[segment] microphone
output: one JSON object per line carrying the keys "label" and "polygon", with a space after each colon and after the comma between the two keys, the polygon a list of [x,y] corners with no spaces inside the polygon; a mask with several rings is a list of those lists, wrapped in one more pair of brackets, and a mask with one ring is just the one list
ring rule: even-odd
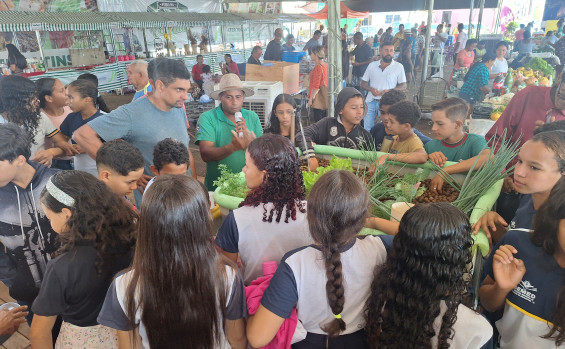
{"label": "microphone", "polygon": [[[236,111],[235,116],[236,123],[238,123],[242,121],[243,121],[242,113],[241,112],[237,112]],[[241,132],[238,132],[238,137],[242,138],[243,136],[243,132],[239,131]]]}

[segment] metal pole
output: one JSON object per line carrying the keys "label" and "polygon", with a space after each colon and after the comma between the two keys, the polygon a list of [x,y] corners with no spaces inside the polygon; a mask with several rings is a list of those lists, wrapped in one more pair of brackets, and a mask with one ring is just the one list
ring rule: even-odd
{"label": "metal pole", "polygon": [[485,0],[480,0],[480,7],[479,14],[478,23],[476,31],[476,38],[477,40],[480,39],[480,32],[482,24],[482,20],[483,12],[484,8]]}
{"label": "metal pole", "polygon": [[226,41],[225,29],[224,25],[221,25],[220,27],[222,40],[223,46],[225,51],[229,50],[227,40]]}
{"label": "metal pole", "polygon": [[118,63],[118,48],[116,44],[116,40],[115,38],[114,31],[113,29],[109,29],[111,41],[111,43],[113,47],[115,62]]}
{"label": "metal pole", "polygon": [[420,87],[419,96],[423,96],[424,88],[425,84],[424,83],[427,77],[428,63],[429,63],[430,53],[429,46],[430,48],[431,31],[431,27],[433,19],[434,0],[429,0],[428,7],[428,15],[426,31],[425,42],[424,57],[422,65],[422,72],[421,83]]}
{"label": "metal pole", "polygon": [[502,5],[503,0],[498,0],[497,10],[497,14],[495,17],[495,23],[494,30],[494,34],[498,34],[498,33],[500,29],[500,17],[501,13]]}
{"label": "metal pole", "polygon": [[43,53],[42,43],[40,35],[39,30],[36,30],[35,33],[38,44],[40,55],[41,60],[45,68],[45,71],[47,71],[47,65],[45,61],[44,52]]}
{"label": "metal pole", "polygon": [[327,2],[328,10],[328,38],[327,42],[328,48],[328,110],[328,116],[334,117],[335,107],[335,102],[337,94],[341,89],[341,82],[342,78],[341,69],[341,40],[339,20],[340,18],[340,0],[330,0]]}
{"label": "metal pole", "polygon": [[242,47],[244,58],[246,55],[245,49],[246,51],[245,44],[245,39],[244,30],[244,26],[245,25],[241,24],[241,29],[242,43]]}
{"label": "metal pole", "polygon": [[149,52],[147,43],[146,34],[146,29],[144,28],[142,28],[143,39],[144,41],[144,46],[145,50],[146,58],[149,58]]}
{"label": "metal pole", "polygon": [[472,25],[474,6],[474,0],[471,0],[470,5],[470,11],[468,29],[468,37],[470,40],[472,33]]}

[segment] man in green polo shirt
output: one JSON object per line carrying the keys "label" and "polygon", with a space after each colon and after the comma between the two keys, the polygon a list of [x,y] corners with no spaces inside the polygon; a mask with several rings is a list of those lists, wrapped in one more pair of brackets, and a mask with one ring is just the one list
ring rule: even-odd
{"label": "man in green polo shirt", "polygon": [[[195,143],[199,146],[202,159],[207,165],[205,184],[208,190],[215,190],[216,186],[212,183],[220,176],[218,165],[225,164],[233,172],[240,172],[245,165],[245,150],[251,141],[263,133],[259,118],[256,113],[242,108],[245,96],[253,96],[254,91],[244,87],[238,76],[234,74],[225,74],[219,84],[219,89],[211,93],[211,97],[221,102],[220,106],[204,113],[199,118]],[[236,121],[236,112],[242,112],[242,121]]]}

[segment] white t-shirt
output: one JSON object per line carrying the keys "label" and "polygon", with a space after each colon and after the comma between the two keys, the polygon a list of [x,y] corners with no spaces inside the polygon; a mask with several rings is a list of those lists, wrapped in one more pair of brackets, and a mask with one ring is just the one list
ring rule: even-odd
{"label": "white t-shirt", "polygon": [[456,52],[455,52],[456,54],[465,48],[468,37],[466,33],[465,32],[461,32],[458,34],[457,41],[455,41],[459,43],[459,45]]}
{"label": "white t-shirt", "polygon": [[[443,50],[445,45],[445,41],[439,40],[434,34],[433,40],[435,45],[441,49],[442,52]],[[445,40],[447,40],[448,36],[448,34],[444,32],[436,34],[438,35]]]}
{"label": "white t-shirt", "polygon": [[[247,206],[241,207],[231,212],[226,218],[218,232],[215,243],[226,252],[235,253],[239,252],[241,257],[243,278],[245,285],[249,285],[252,281],[262,276],[262,263],[270,261],[280,262],[285,253],[302,246],[308,245],[313,243],[309,230],[306,215],[297,209],[296,214],[296,221],[289,218],[288,223],[284,223],[286,206],[283,210],[280,222],[275,222],[276,212],[273,218],[273,223],[263,222],[264,209],[262,204],[256,207]],[[265,205],[268,214],[273,206],[271,202]],[[302,201],[303,207],[306,208],[306,201]]]}
{"label": "white t-shirt", "polygon": [[[324,258],[319,247],[312,245],[297,249],[286,254],[281,262],[261,300],[261,304],[270,311],[283,318],[289,318],[293,307],[296,306],[298,319],[307,332],[317,334],[326,334],[320,327],[335,319],[328,302],[326,292],[327,279]],[[341,249],[340,257],[342,266],[343,282],[345,303],[341,315],[343,320],[346,324],[346,328],[340,335],[350,334],[365,328],[364,307],[370,292],[370,286],[374,275],[375,267],[383,264],[386,260],[387,250],[392,244],[392,236],[375,236],[369,235],[362,238],[357,238],[351,243]]]}
{"label": "white t-shirt", "polygon": [[[457,312],[457,318],[452,328],[454,332],[454,335],[452,339],[448,341],[451,348],[464,349],[475,349],[480,348],[493,336],[493,329],[489,322],[484,317],[472,310],[461,304],[459,304]],[[440,305],[440,313],[434,321],[434,328],[436,332],[436,336],[432,338],[432,348],[437,348],[437,338],[441,325],[443,316],[447,309],[445,302],[441,300]]]}
{"label": "white t-shirt", "polygon": [[[62,115],[56,116],[52,116],[48,114],[42,109],[40,109],[40,114],[43,116],[47,116],[51,121],[56,128],[59,129],[62,122],[64,121],[68,114],[72,113],[72,111],[69,106],[64,106],[63,109],[64,111]],[[49,139],[48,139],[45,144],[45,149],[51,148],[55,147],[54,146],[53,142]],[[64,160],[69,160],[73,158],[72,156],[59,156],[61,157],[57,157],[57,159]],[[71,143],[71,140],[69,139],[68,143]]]}
{"label": "white t-shirt", "polygon": [[554,44],[560,39],[553,35],[549,37],[544,37],[543,42],[544,44],[551,43],[549,44]]}
{"label": "white t-shirt", "polygon": [[508,65],[507,60],[503,57],[501,61],[496,58],[493,65],[491,69],[491,74],[507,73],[508,71]]}
{"label": "white t-shirt", "polygon": [[[393,60],[390,65],[383,70],[381,67],[381,60],[372,62],[368,66],[362,78],[362,80],[368,83],[370,87],[374,88],[380,91],[381,90],[393,89],[399,84],[406,82],[406,78],[404,68],[402,64]],[[366,99],[366,104],[374,100],[380,100],[382,96],[375,97],[372,93],[368,92]]]}
{"label": "white t-shirt", "polygon": [[[121,275],[117,276],[110,286],[97,320],[100,324],[117,330],[126,331],[132,330],[126,312],[126,290],[132,275],[132,270]],[[231,320],[235,320],[247,317],[247,309],[245,295],[245,290],[241,279],[236,270],[226,265],[226,285],[229,285],[228,296],[226,303],[226,319]],[[138,309],[135,318],[135,322],[139,327],[139,333],[143,349],[150,349],[149,343],[146,330],[141,318],[141,309]],[[221,343],[212,349],[226,349],[230,348],[229,343],[222,330],[221,339]],[[179,311],[190,311],[190,309],[179,309]]]}
{"label": "white t-shirt", "polygon": [[[34,157],[37,152],[41,150],[45,150],[45,144],[47,139],[52,137],[60,131],[56,128],[53,124],[49,118],[43,113],[41,113],[39,118],[39,122],[34,135],[33,140],[34,141],[31,145],[31,158],[35,158]],[[0,123],[8,123],[8,121],[0,115]]]}

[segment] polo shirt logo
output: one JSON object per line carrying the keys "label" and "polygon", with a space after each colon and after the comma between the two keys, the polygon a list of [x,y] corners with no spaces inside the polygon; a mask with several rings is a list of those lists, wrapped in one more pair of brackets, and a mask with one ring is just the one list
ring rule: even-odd
{"label": "polo shirt logo", "polygon": [[533,304],[535,304],[535,300],[537,291],[537,288],[528,281],[526,280],[522,280],[519,285],[517,285],[515,289],[512,292],[516,295]]}
{"label": "polo shirt logo", "polygon": [[515,229],[516,227],[516,222],[513,220],[512,220],[509,225],[508,230]]}
{"label": "polo shirt logo", "polygon": [[338,131],[336,126],[334,126],[330,128],[330,135],[334,137],[338,134]]}

